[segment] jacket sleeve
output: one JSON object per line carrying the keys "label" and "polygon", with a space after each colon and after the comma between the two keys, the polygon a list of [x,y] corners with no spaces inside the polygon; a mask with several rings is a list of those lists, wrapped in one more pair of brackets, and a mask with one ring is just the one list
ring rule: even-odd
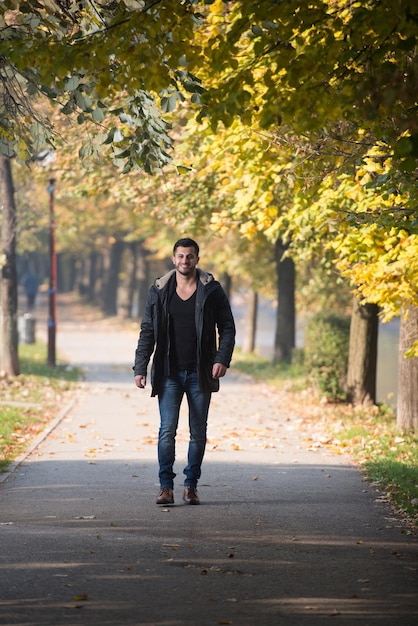
{"label": "jacket sleeve", "polygon": [[135,362],[133,368],[135,376],[140,375],[146,376],[149,361],[154,349],[156,339],[155,334],[155,324],[154,326],[156,312],[155,310],[156,306],[155,299],[151,288],[148,293],[145,310],[141,324],[141,328],[135,353]]}
{"label": "jacket sleeve", "polygon": [[219,286],[217,297],[216,318],[216,322],[219,338],[219,344],[214,363],[221,363],[229,368],[235,344],[235,338],[236,332],[234,320],[229,301],[222,287]]}

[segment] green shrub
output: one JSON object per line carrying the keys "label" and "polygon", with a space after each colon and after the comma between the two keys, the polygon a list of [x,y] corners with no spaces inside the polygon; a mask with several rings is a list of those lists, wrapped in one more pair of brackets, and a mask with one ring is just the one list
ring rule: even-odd
{"label": "green shrub", "polygon": [[323,393],[329,399],[333,401],[343,400],[346,396],[345,390],[348,359],[350,318],[344,315],[331,313],[327,314],[320,313],[310,318],[305,331],[304,349],[305,361],[305,371],[317,389]]}

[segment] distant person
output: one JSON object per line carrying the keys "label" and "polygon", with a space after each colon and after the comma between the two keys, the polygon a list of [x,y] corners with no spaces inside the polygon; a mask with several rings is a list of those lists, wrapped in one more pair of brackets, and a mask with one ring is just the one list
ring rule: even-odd
{"label": "distant person", "polygon": [[174,481],[175,441],[179,418],[180,406],[185,393],[189,409],[189,427],[190,435],[187,464],[185,468],[183,500],[188,504],[196,505],[200,504],[197,487],[206,445],[208,412],[212,393],[219,390],[219,379],[225,375],[230,363],[235,342],[235,324],[228,299],[220,283],[212,275],[196,267],[199,261],[199,245],[188,237],[175,242],[172,259],[175,268],[156,280],[149,290],[135,356],[134,375],[137,388],[145,388],[147,380],[147,367],[151,356],[154,351],[151,373],[151,396],[158,396],[160,416],[158,449],[160,491],[156,500],[157,505],[174,504]]}
{"label": "distant person", "polygon": [[24,288],[27,299],[27,310],[31,312],[34,308],[39,286],[39,281],[35,274],[29,270],[24,276],[22,280],[22,284]]}

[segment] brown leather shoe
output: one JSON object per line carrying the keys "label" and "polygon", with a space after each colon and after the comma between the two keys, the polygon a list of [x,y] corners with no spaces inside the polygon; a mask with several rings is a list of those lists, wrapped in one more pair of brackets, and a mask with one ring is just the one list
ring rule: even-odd
{"label": "brown leather shoe", "polygon": [[160,492],[156,500],[156,504],[163,505],[174,504],[174,500],[173,489],[172,489],[166,487],[162,488],[161,488]]}
{"label": "brown leather shoe", "polygon": [[198,495],[197,490],[195,487],[185,486],[184,491],[183,500],[187,503],[193,505],[198,505],[200,504],[200,500]]}

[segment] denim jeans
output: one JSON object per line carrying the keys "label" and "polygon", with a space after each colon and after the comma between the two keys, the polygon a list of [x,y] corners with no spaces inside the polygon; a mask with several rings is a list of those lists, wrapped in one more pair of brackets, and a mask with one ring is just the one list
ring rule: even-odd
{"label": "denim jeans", "polygon": [[160,425],[158,443],[159,478],[161,487],[173,488],[173,482],[176,475],[173,471],[173,467],[175,459],[175,441],[179,418],[180,406],[185,393],[189,409],[189,427],[190,435],[188,451],[188,463],[184,470],[185,478],[184,485],[195,487],[201,474],[201,466],[205,450],[207,431],[207,422],[211,393],[202,393],[199,389],[197,373],[184,370],[173,372],[170,377],[166,377],[163,382],[162,389],[159,394]]}

